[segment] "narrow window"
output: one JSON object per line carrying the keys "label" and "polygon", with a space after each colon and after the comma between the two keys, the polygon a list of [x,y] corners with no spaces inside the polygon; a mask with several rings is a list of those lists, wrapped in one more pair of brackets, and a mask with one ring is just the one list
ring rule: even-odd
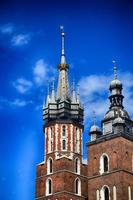
{"label": "narrow window", "polygon": [[53,163],[52,158],[49,158],[47,161],[47,172],[48,174],[53,172]]}
{"label": "narrow window", "polygon": [[78,178],[76,181],[76,194],[78,194],[78,186],[79,182],[78,184]]}
{"label": "narrow window", "polygon": [[62,128],[62,149],[65,150],[66,150],[66,127],[64,125]]}
{"label": "narrow window", "polygon": [[108,154],[103,154],[100,159],[100,174],[105,173],[109,171],[109,159],[107,155]]}
{"label": "narrow window", "polygon": [[52,159],[49,160],[50,168],[50,173],[52,173]]}
{"label": "narrow window", "polygon": [[66,140],[64,138],[62,141],[63,150],[67,149],[66,148]]}
{"label": "narrow window", "polygon": [[47,179],[46,182],[46,195],[48,195],[52,194],[52,180],[51,179]]}
{"label": "narrow window", "polygon": [[109,200],[109,190],[106,186],[104,189],[104,200]]}
{"label": "narrow window", "polygon": [[81,181],[77,178],[75,182],[75,192],[77,195],[81,195]]}
{"label": "narrow window", "polygon": [[79,158],[76,158],[75,161],[75,172],[79,174],[80,174],[80,162]]}
{"label": "narrow window", "polygon": [[49,182],[48,185],[49,183],[48,190],[49,188],[48,193],[51,194],[52,193],[51,186],[52,186],[51,181],[49,178]]}
{"label": "narrow window", "polygon": [[104,172],[108,172],[108,160],[107,156],[104,156],[103,160],[104,164]]}

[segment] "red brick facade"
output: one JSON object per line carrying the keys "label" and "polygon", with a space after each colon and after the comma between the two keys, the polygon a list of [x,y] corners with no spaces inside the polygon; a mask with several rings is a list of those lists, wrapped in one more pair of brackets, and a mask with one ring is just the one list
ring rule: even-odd
{"label": "red brick facade", "polygon": [[[78,127],[81,130],[79,131],[80,137],[80,143],[79,141],[80,147],[80,152],[78,153],[75,152],[75,145],[76,140],[75,139],[76,135],[75,128],[78,128],[73,124],[52,124],[54,137],[54,141],[53,144],[54,148],[52,152],[48,154],[48,130],[49,126],[45,128],[46,140],[46,149],[45,149],[47,153],[45,157],[45,161],[37,166],[36,183],[36,199],[45,200],[65,200],[63,199],[70,200],[86,200],[87,198],[87,166],[86,164],[82,164],[82,154],[81,156],[82,148],[82,144],[81,140],[82,128]],[[63,126],[66,125],[68,132],[68,141],[69,145],[67,146],[68,150],[64,152],[61,148],[61,144],[60,140],[61,136],[61,126]],[[51,178],[52,182],[52,191],[50,195],[46,195],[46,182],[48,178]],[[78,177],[79,178],[81,182],[81,195],[76,195],[75,181]],[[53,170],[50,174],[47,171],[47,163],[49,158],[52,158],[53,162],[52,166]],[[80,163],[80,173],[77,173],[75,167],[75,159],[79,157]],[[56,148],[56,143],[55,141],[56,139],[55,134],[56,136],[55,130],[59,131],[58,132],[58,144]],[[57,150],[59,157],[61,154],[61,158],[57,158],[56,156],[56,152]],[[70,160],[69,156],[71,152],[72,153],[72,157]],[[73,148],[71,148],[72,142],[73,144]],[[70,127],[72,131],[70,134]],[[58,126],[58,128],[56,127],[54,126]]]}
{"label": "red brick facade", "polygon": [[[88,145],[88,164],[89,162],[88,169],[88,194],[89,200],[93,200],[96,199],[96,192],[98,189],[100,193],[100,191],[104,185],[108,185],[110,192],[110,200],[111,200],[115,199],[113,193],[113,188],[115,185],[116,189],[117,199],[120,200],[127,200],[129,199],[128,194],[128,189],[129,185],[132,189],[133,187],[133,162],[132,157],[133,159],[133,141],[130,140],[120,136],[121,137],[116,137],[101,141],[101,142]],[[109,168],[108,172],[100,174],[100,158],[104,153],[108,155],[109,161]],[[131,199],[133,199],[133,191],[131,194]]]}

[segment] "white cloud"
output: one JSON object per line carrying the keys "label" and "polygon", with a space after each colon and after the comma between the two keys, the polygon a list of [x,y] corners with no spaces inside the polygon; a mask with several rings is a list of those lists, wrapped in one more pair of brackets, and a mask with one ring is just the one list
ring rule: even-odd
{"label": "white cloud", "polygon": [[[109,94],[109,86],[110,82],[113,78],[113,77],[106,75],[89,75],[91,76],[84,77],[83,76],[79,82],[81,94],[81,99],[84,105],[85,111],[85,122],[92,120],[92,118],[93,114],[92,113],[94,109],[96,112],[97,117],[102,119],[109,107],[109,102],[108,98]],[[132,102],[133,96],[133,74],[132,74],[128,72],[121,72],[119,75],[119,79],[122,81],[123,85],[123,93],[125,97],[124,104],[126,110],[133,115],[133,100]]]}
{"label": "white cloud", "polygon": [[14,25],[9,23],[10,24],[6,24],[0,27],[0,31],[2,34],[6,34],[9,35],[13,33],[14,29]]}
{"label": "white cloud", "polygon": [[14,83],[13,81],[13,85],[17,90],[18,92],[23,94],[30,90],[33,84],[32,83],[32,82],[23,78],[18,78]]}
{"label": "white cloud", "polygon": [[41,59],[37,61],[35,66],[33,70],[34,79],[37,85],[40,85],[38,86],[42,85],[42,84],[46,78],[47,77],[48,69],[48,65],[45,63],[44,63],[43,59]]}
{"label": "white cloud", "polygon": [[38,86],[42,86],[40,85],[46,84],[46,82],[50,80],[54,77],[55,77],[56,72],[55,72],[54,68],[50,66],[50,65],[43,61],[45,60],[41,59],[37,61],[34,68],[33,69],[33,73],[35,84]]}
{"label": "white cloud", "polygon": [[31,39],[29,34],[20,34],[13,36],[13,38],[11,40],[11,42],[13,46],[20,46],[27,45],[29,43],[30,39]]}

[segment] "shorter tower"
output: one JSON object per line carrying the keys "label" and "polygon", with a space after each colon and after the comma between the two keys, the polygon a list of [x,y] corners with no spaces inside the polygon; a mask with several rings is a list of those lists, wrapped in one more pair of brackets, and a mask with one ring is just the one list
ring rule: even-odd
{"label": "shorter tower", "polygon": [[133,184],[133,122],[127,112],[124,108],[123,104],[123,100],[124,96],[122,94],[122,84],[117,78],[117,72],[116,63],[114,63],[114,80],[112,80],[109,87],[110,93],[109,99],[110,101],[110,106],[102,121],[103,134],[99,137],[96,137],[96,131],[100,129],[95,128],[92,127],[90,133],[95,129],[95,139],[94,139],[87,143],[88,149],[88,200],[129,200],[133,199],[133,190],[132,192]]}
{"label": "shorter tower", "polygon": [[37,166],[36,191],[36,200],[85,200],[87,195],[87,165],[82,163],[82,141],[83,119],[83,108],[80,102],[79,91],[77,94],[73,83],[72,95],[69,88],[68,74],[69,66],[66,61],[64,46],[64,42],[65,34],[62,26],[61,29],[61,42],[62,46],[61,51],[61,61],[58,67],[59,74],[58,81],[57,96],[55,90],[53,83],[52,89],[52,93],[50,95],[49,88],[46,102],[43,106],[43,114],[44,124],[43,128],[45,135],[45,156],[44,161]]}

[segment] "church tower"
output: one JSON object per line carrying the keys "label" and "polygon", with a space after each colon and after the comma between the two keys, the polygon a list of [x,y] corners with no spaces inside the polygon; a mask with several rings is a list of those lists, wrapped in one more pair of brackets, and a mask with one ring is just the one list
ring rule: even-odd
{"label": "church tower", "polygon": [[100,130],[96,125],[90,128],[91,141],[87,143],[88,148],[88,200],[132,200],[133,198],[133,122],[130,117],[128,113],[124,108],[123,103],[123,99],[124,97],[122,93],[123,86],[121,82],[117,79],[117,69],[115,61],[114,64],[114,80],[112,80],[109,87],[110,93],[109,99],[110,101],[110,106],[102,121],[102,126],[103,132],[101,136]]}
{"label": "church tower", "polygon": [[72,92],[70,92],[69,82],[68,78],[68,74],[69,66],[66,61],[64,46],[65,35],[63,27],[61,27],[61,60],[59,65],[58,63],[58,84],[57,93],[55,90],[54,84],[53,82],[51,94],[48,90],[46,102],[43,106],[43,116],[44,122],[43,129],[45,136],[45,151],[44,161],[37,166],[36,189],[36,200],[85,200],[87,195],[87,180],[86,176],[87,172],[87,165],[82,163],[82,141],[83,119],[83,107],[80,101],[80,95],[78,91],[77,93],[73,84]]}

